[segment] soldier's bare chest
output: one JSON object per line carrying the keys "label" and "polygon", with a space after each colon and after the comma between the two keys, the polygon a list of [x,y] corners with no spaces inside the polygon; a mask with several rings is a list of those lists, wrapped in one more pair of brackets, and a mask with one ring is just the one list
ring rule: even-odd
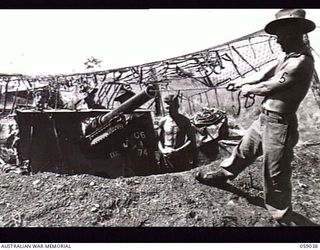
{"label": "soldier's bare chest", "polygon": [[173,119],[168,119],[164,124],[164,132],[167,134],[175,134],[179,132],[180,130],[180,129],[177,124]]}

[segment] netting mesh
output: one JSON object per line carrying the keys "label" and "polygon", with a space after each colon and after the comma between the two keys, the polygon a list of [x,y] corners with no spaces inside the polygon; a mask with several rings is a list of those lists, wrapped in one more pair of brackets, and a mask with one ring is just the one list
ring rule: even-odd
{"label": "netting mesh", "polygon": [[[173,79],[169,79],[172,84],[167,84],[173,89],[178,89],[182,91],[186,97],[194,96],[200,93],[204,93],[208,91],[212,88],[219,87],[230,81],[240,77],[244,77],[251,72],[257,72],[265,65],[275,60],[280,52],[280,48],[276,42],[275,38],[266,34],[261,31],[225,44],[191,55],[188,61],[183,64],[177,63],[177,67],[185,74]],[[193,68],[188,68],[187,65],[194,61],[198,62],[193,65]],[[180,84],[174,84],[175,82],[183,80]],[[205,86],[210,88],[202,88]]]}
{"label": "netting mesh", "polygon": [[157,85],[160,93],[174,91],[179,91],[181,100],[189,107],[189,111],[195,111],[197,106],[213,106],[219,105],[219,98],[223,98],[226,94],[222,89],[226,83],[240,77],[244,77],[253,72],[259,71],[262,67],[275,60],[281,51],[280,47],[276,42],[276,38],[262,31],[254,33],[212,48],[165,60],[139,65],[103,71],[65,75],[43,76],[32,77],[24,75],[0,75],[1,99],[1,111],[13,110],[12,105],[31,104],[36,88],[47,88],[51,96],[52,108],[61,108],[76,109],[80,99],[84,97],[84,89],[97,89],[94,99],[96,103],[108,109],[114,106],[116,95],[124,88],[137,92],[150,84]]}

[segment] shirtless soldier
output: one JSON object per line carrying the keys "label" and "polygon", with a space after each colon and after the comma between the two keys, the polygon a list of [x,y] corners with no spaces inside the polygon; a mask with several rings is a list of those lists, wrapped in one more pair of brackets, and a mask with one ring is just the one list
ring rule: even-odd
{"label": "shirtless soldier", "polygon": [[[190,162],[196,160],[191,158],[193,157],[196,149],[195,146],[195,136],[189,119],[183,115],[179,113],[179,103],[177,95],[169,95],[164,98],[164,105],[165,111],[169,113],[159,121],[159,141],[158,146],[160,151],[162,155],[161,160],[162,160],[161,164],[173,171],[180,171],[189,170],[190,166]],[[190,154],[190,150],[193,150]]]}
{"label": "shirtless soldier", "polygon": [[285,53],[285,57],[279,60],[275,66],[258,75],[254,75],[252,80],[246,79],[231,83],[229,87],[239,88],[244,95],[249,94],[261,95],[265,97],[262,103],[262,111],[258,119],[251,125],[242,139],[235,148],[231,156],[220,164],[221,170],[204,174],[200,172],[196,174],[196,179],[203,183],[220,184],[235,178],[248,166],[253,163],[258,156],[263,156],[264,190],[265,207],[280,225],[295,225],[299,223],[293,215],[291,201],[292,191],[291,182],[293,149],[298,141],[298,128],[296,112],[301,102],[307,94],[312,78],[314,67],[314,60],[303,39],[305,34],[315,29],[315,25],[312,21],[305,19],[305,11],[301,9],[283,9],[276,13],[276,19],[265,26],[265,32],[277,36],[277,41]]}

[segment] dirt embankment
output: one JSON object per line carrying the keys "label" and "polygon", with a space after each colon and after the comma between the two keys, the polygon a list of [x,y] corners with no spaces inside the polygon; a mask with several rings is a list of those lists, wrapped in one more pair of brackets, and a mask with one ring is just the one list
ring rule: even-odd
{"label": "dirt embankment", "polygon": [[[28,176],[24,176],[13,174],[0,174],[0,227],[50,227],[93,226],[101,227],[108,226],[126,226],[130,227],[147,226],[178,226],[239,227],[273,226],[274,221],[263,207],[262,193],[261,161],[258,161],[245,171],[236,179],[224,187],[218,188],[200,184],[194,179],[194,175],[197,170],[210,170],[218,168],[219,160],[210,164],[186,172],[140,177],[109,179],[88,175],[78,175],[68,176],[51,173],[41,173]],[[298,146],[296,150],[293,166],[293,204],[294,210],[308,218],[314,223],[320,224],[320,174],[319,167],[320,163],[319,146]]]}

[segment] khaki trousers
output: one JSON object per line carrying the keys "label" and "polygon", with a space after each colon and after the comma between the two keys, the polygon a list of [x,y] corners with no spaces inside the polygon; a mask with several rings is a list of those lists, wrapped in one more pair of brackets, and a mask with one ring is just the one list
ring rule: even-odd
{"label": "khaki trousers", "polygon": [[291,211],[291,195],[292,191],[291,184],[291,175],[292,173],[291,162],[293,158],[293,149],[298,141],[297,119],[295,114],[282,114],[266,111],[260,114],[259,118],[252,124],[240,142],[234,149],[230,157],[222,162],[221,166],[230,179],[234,178],[248,166],[254,162],[256,158],[262,155],[263,157],[264,195],[265,205],[269,212],[276,220],[281,221],[287,213]]}
{"label": "khaki trousers", "polygon": [[164,172],[178,172],[183,171],[190,170],[190,157],[188,154],[188,148],[184,148],[186,149],[182,149],[180,152],[176,153],[173,154],[168,157],[166,157],[163,155],[161,155],[160,160],[160,164],[166,171]]}

